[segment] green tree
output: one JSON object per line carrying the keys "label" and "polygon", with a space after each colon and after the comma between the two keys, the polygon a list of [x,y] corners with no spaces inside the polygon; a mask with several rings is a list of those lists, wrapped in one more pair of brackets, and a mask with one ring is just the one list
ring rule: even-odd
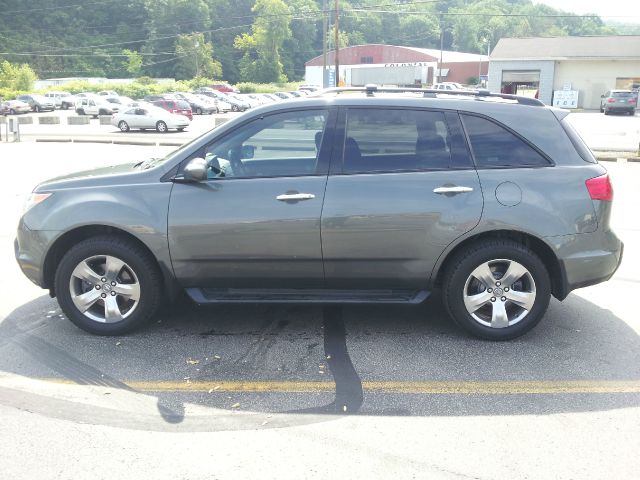
{"label": "green tree", "polygon": [[200,33],[186,35],[181,35],[177,36],[175,51],[177,59],[175,66],[175,75],[177,79],[188,79],[196,77],[219,78],[222,76],[222,68],[220,62],[213,59],[213,46],[211,42],[205,41],[204,34]]}
{"label": "green tree", "polygon": [[126,57],[126,61],[125,65],[126,71],[130,74],[135,77],[139,77],[142,71],[143,61],[143,57],[137,52],[125,48],[122,52]]}
{"label": "green tree", "polygon": [[243,80],[263,83],[274,82],[286,82],[287,78],[283,71],[283,67],[280,56],[280,51],[285,40],[291,37],[290,23],[291,19],[288,7],[282,0],[257,0],[252,10],[256,15],[256,19],[252,26],[252,34],[246,33],[236,37],[234,43],[234,47],[244,52],[240,67],[240,72]]}
{"label": "green tree", "polygon": [[32,89],[34,83],[38,78],[36,74],[28,64],[13,64],[7,61],[0,62],[0,88],[4,88],[16,90],[27,91]]}

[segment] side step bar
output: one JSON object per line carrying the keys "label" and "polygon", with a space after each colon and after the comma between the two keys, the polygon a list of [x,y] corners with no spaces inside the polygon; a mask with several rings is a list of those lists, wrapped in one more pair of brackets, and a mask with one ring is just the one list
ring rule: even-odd
{"label": "side step bar", "polygon": [[192,287],[185,290],[193,301],[199,304],[238,303],[288,303],[311,304],[366,304],[370,303],[389,304],[420,304],[430,296],[430,292],[426,290],[344,290],[322,289],[238,289],[198,288]]}

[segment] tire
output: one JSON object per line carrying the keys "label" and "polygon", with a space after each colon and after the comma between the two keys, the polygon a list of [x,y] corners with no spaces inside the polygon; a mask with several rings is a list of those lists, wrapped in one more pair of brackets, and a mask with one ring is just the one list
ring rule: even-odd
{"label": "tire", "polygon": [[606,109],[604,109],[604,115],[610,115],[610,112]]}
{"label": "tire", "polygon": [[75,111],[77,112],[76,113],[79,115],[85,115],[85,113],[83,109],[79,109]]}
{"label": "tire", "polygon": [[[551,291],[549,274],[544,264],[535,253],[522,244],[507,240],[483,241],[459,253],[448,263],[450,267],[446,270],[443,283],[443,302],[447,311],[456,324],[474,336],[490,340],[510,340],[525,334],[539,323],[546,311],[550,300]],[[509,286],[503,285],[500,279],[509,271],[513,272],[515,280],[509,282]],[[482,275],[483,268],[493,276],[485,282],[479,280],[478,276]],[[516,298],[522,305],[515,303]],[[493,283],[490,288],[486,283]]]}
{"label": "tire", "polygon": [[118,124],[118,128],[123,132],[128,132],[130,129],[129,125],[124,121],[120,121]]}
{"label": "tire", "polygon": [[[57,268],[55,275],[55,290],[60,306],[68,318],[78,327],[90,333],[100,335],[119,335],[132,331],[151,319],[157,310],[161,300],[162,284],[161,275],[154,259],[141,247],[123,238],[111,236],[101,236],[87,239],[75,245],[64,255]],[[107,258],[113,267],[110,272],[106,270]],[[90,305],[84,312],[76,305]],[[94,291],[96,295],[86,296]]]}
{"label": "tire", "polygon": [[604,109],[601,105],[600,109],[600,113],[604,113]]}
{"label": "tire", "polygon": [[202,109],[201,108],[197,108],[195,112],[198,115],[202,115],[203,113]]}
{"label": "tire", "polygon": [[15,115],[16,113],[14,109],[10,109],[9,112],[10,115]]}
{"label": "tire", "polygon": [[34,111],[37,113],[39,113],[41,110],[39,106],[37,104],[34,108]]}
{"label": "tire", "polygon": [[232,105],[232,110],[233,112],[237,112],[239,111],[239,107],[236,105]]}
{"label": "tire", "polygon": [[156,130],[161,133],[166,133],[168,130],[168,128],[165,122],[161,121],[158,121],[156,124]]}

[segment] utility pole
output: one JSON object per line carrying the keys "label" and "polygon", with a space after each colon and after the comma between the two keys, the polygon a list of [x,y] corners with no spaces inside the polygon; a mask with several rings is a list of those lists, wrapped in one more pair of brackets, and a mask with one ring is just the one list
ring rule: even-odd
{"label": "utility pole", "polygon": [[441,13],[440,18],[440,60],[439,64],[438,69],[437,83],[441,83],[442,79],[442,74],[443,52],[444,30],[444,23],[443,16]]}
{"label": "utility pole", "polygon": [[338,87],[339,85],[339,0],[335,0],[335,86]]}
{"label": "utility pole", "polygon": [[196,78],[199,77],[199,63],[198,54],[199,42],[196,40],[194,44],[195,57],[196,63]]}
{"label": "utility pole", "polygon": [[327,88],[328,79],[327,64],[327,43],[328,39],[327,24],[327,0],[323,0],[322,14],[323,16],[323,33],[322,37],[323,41],[323,58],[322,81],[322,87]]}

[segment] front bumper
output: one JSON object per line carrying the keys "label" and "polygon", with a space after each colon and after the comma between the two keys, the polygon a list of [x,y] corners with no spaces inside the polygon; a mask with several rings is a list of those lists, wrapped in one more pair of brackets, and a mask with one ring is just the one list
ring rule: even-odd
{"label": "front bumper", "polygon": [[46,253],[46,248],[49,242],[45,234],[51,232],[45,232],[33,231],[28,228],[21,219],[18,227],[16,239],[14,241],[14,251],[16,260],[25,276],[35,284],[43,288],[47,288],[44,276],[44,261]]}

